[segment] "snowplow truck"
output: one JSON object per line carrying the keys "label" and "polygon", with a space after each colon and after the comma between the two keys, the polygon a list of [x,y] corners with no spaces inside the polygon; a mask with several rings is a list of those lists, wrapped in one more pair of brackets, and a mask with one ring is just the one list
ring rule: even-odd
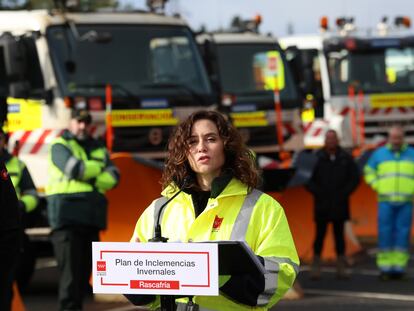
{"label": "snowplow truck", "polygon": [[414,144],[414,125],[412,121],[414,117],[414,33],[408,29],[411,21],[405,17],[397,17],[392,26],[385,17],[378,25],[376,30],[362,31],[357,28],[352,18],[343,17],[336,20],[337,30],[329,30],[327,18],[321,18],[321,33],[317,35],[295,36],[281,38],[280,42],[285,49],[290,62],[296,68],[295,76],[307,99],[302,115],[304,127],[304,143],[306,148],[322,147],[326,130],[330,128],[337,130],[343,147],[352,150],[368,150],[385,143],[389,126],[397,123],[405,127],[407,143]]}
{"label": "snowplow truck", "polygon": [[286,185],[292,173],[292,168],[288,165],[283,165],[292,154],[303,148],[303,140],[300,114],[303,101],[285,57],[284,53],[280,47],[276,38],[270,35],[263,35],[258,32],[258,27],[262,19],[258,15],[255,19],[244,21],[240,20],[238,24],[227,30],[200,33],[197,38],[213,85],[221,97],[221,108],[229,114],[231,119],[242,135],[246,144],[256,154],[258,165],[263,169],[264,185],[265,190],[282,190]]}
{"label": "snowplow truck", "polygon": [[67,127],[72,109],[87,108],[93,117],[93,135],[102,136],[106,131],[108,124],[106,114],[110,111],[112,133],[111,144],[113,152],[133,152],[150,159],[162,159],[165,155],[165,146],[171,128],[196,109],[215,107],[216,100],[191,30],[182,19],[152,12],[126,12],[108,11],[86,12],[73,10],[67,11],[53,10],[34,10],[0,11],[0,46],[3,64],[0,68],[0,72],[3,76],[2,96],[8,100],[2,102],[3,120],[7,119],[6,127],[10,135],[10,148],[18,148],[19,157],[26,162],[37,187],[42,189],[47,182],[46,169],[47,145]]}
{"label": "snowplow truck", "polygon": [[[141,159],[147,159],[148,163],[138,167],[134,161],[113,159],[121,169],[122,180],[117,193],[123,193],[113,200],[110,192],[109,227],[123,236],[118,239],[108,234],[107,240],[127,241],[133,228],[126,225],[119,227],[113,226],[114,217],[123,217],[123,225],[128,214],[137,217],[149,202],[142,198],[159,194],[159,169],[164,159],[167,140],[172,127],[197,109],[215,109],[217,101],[211,87],[198,47],[191,30],[180,17],[167,16],[154,7],[147,11],[122,11],[114,9],[96,9],[65,6],[68,2],[76,5],[76,1],[54,1],[59,5],[44,9],[0,10],[0,123],[9,134],[9,151],[19,156],[26,164],[40,193],[42,193],[47,182],[47,156],[50,143],[67,128],[72,109],[89,109],[93,120],[91,130],[93,135],[104,138],[112,152],[138,155]],[[50,253],[45,203],[43,198],[40,213],[26,230],[39,252]],[[139,197],[143,200],[131,203],[130,197],[136,194],[137,175],[131,173],[138,174],[147,173],[145,185],[137,186],[141,189],[150,188]],[[25,278],[22,283],[27,283],[34,268],[32,253],[26,256],[31,262],[23,264]],[[121,200],[128,197],[127,203]]]}

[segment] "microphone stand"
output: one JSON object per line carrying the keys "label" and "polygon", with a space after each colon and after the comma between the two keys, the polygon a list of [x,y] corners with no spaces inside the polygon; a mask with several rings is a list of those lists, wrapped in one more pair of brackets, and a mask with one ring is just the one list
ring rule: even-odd
{"label": "microphone stand", "polygon": [[[161,309],[159,310],[164,311],[174,311],[176,310],[175,297],[174,295],[160,295]],[[166,243],[168,240],[168,238],[162,236],[161,231],[161,227],[159,223],[158,222],[155,228],[154,237],[148,241],[151,242],[157,242]],[[171,200],[168,200],[165,205],[170,201]]]}
{"label": "microphone stand", "polygon": [[[168,204],[171,201],[180,193],[185,189],[189,182],[188,178],[184,178],[183,184],[180,190],[178,191],[169,199],[161,206],[158,212],[157,221],[154,232],[154,237],[151,239],[149,239],[149,242],[157,242],[166,243],[168,240],[168,238],[162,236],[160,221],[160,216],[162,211]],[[175,296],[173,295],[160,295],[161,309],[159,310],[164,311],[176,311],[177,307],[175,303]]]}

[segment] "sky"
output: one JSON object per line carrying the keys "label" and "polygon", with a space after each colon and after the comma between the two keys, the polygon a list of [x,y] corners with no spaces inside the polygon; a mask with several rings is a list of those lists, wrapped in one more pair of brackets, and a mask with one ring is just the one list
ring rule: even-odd
{"label": "sky", "polygon": [[[289,23],[293,28],[295,34],[319,32],[319,18],[327,15],[330,25],[334,26],[336,18],[341,16],[354,17],[356,26],[361,29],[375,28],[377,23],[386,15],[392,24],[395,17],[405,15],[414,18],[414,0],[287,0],[283,1],[277,0],[169,0],[166,6],[167,12],[180,12],[181,16],[188,22],[191,28],[197,30],[204,24],[209,31],[227,27],[234,16],[238,15],[244,19],[252,18],[259,13],[262,17],[262,24],[259,29],[263,33],[271,33],[277,36],[282,36],[287,34]],[[137,6],[145,7],[145,0],[135,2]],[[127,2],[133,0],[122,0]],[[414,34],[414,25],[412,28]]]}

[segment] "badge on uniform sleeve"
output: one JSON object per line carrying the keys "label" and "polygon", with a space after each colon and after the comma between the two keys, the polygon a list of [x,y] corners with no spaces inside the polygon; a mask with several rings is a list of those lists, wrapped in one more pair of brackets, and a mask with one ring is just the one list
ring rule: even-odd
{"label": "badge on uniform sleeve", "polygon": [[221,226],[223,220],[224,219],[217,216],[219,215],[216,215],[214,221],[212,231],[214,232],[218,232]]}
{"label": "badge on uniform sleeve", "polygon": [[0,178],[4,180],[8,180],[9,176],[7,170],[3,168],[0,172]]}

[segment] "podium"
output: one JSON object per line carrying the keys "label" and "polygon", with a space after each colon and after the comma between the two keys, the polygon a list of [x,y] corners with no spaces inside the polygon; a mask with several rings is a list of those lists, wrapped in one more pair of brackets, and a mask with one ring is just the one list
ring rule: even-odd
{"label": "podium", "polygon": [[258,258],[249,247],[246,242],[242,241],[210,241],[206,243],[218,243],[219,271],[219,275],[230,275],[253,274],[265,274],[266,270]]}
{"label": "podium", "polygon": [[[263,265],[247,244],[245,241],[206,241],[198,243],[218,243],[218,259],[219,275],[232,275],[255,274],[265,274],[266,271]],[[186,297],[189,296],[160,295],[161,305],[161,311],[172,311],[176,310],[175,298]],[[196,305],[192,305],[189,302],[188,310],[198,310]],[[125,295],[133,303],[134,303],[132,295]]]}

